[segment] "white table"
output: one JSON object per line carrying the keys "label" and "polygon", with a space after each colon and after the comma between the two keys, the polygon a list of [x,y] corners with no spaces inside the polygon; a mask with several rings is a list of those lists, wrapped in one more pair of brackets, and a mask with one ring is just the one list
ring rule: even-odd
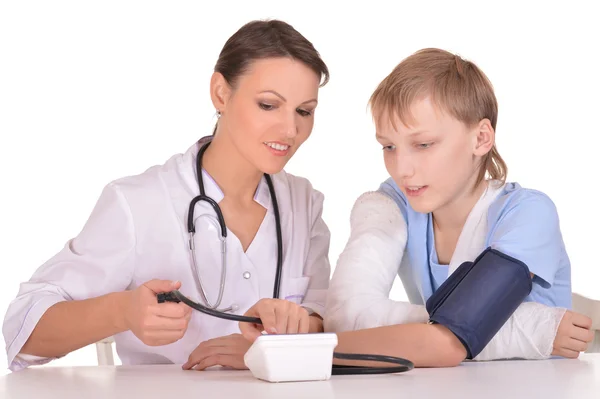
{"label": "white table", "polygon": [[216,370],[202,371],[184,371],[178,366],[169,365],[139,366],[59,367],[32,368],[0,377],[0,399],[44,398],[77,399],[113,398],[172,399],[200,398],[205,399],[235,398],[307,398],[314,399],[337,398],[437,398],[446,399],[493,398],[600,399],[600,354],[584,354],[577,360],[510,361],[479,363],[463,363],[460,367],[441,369],[416,369],[406,373],[391,375],[357,376],[333,376],[330,381],[287,383],[270,383],[254,379],[249,371]]}

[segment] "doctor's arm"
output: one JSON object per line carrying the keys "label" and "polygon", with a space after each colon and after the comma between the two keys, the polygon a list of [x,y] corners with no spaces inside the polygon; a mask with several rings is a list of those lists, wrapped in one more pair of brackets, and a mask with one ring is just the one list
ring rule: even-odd
{"label": "doctor's arm", "polygon": [[45,359],[60,357],[105,338],[131,329],[147,345],[162,345],[177,341],[183,336],[191,314],[189,308],[176,304],[157,305],[156,294],[180,288],[181,283],[161,280],[153,280],[132,291],[115,292],[88,299],[76,300],[61,300],[48,308],[41,317],[20,351],[20,355],[31,355]]}
{"label": "doctor's arm", "polygon": [[[14,371],[24,368],[32,364],[42,364],[99,340],[128,329],[136,329],[142,320],[152,320],[144,317],[144,311],[156,310],[150,307],[144,310],[144,298],[149,298],[149,290],[165,288],[171,284],[167,282],[152,282],[133,291],[123,293],[130,285],[133,272],[135,242],[131,215],[124,198],[116,186],[107,185],[83,229],[77,237],[69,241],[62,250],[38,269],[28,282],[23,283],[15,300],[10,304],[4,320],[3,331],[6,343],[9,368]],[[162,308],[161,312],[169,309]]]}

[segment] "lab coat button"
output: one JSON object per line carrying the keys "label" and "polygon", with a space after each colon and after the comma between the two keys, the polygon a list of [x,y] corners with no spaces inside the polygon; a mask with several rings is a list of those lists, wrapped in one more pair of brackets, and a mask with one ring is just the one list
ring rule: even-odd
{"label": "lab coat button", "polygon": [[245,279],[249,279],[251,277],[251,273],[247,271],[243,273],[243,278]]}

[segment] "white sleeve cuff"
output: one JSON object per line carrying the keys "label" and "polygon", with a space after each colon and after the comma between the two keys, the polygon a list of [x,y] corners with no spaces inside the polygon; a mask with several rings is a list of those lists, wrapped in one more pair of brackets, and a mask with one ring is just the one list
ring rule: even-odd
{"label": "white sleeve cuff", "polygon": [[[32,355],[20,355],[21,349],[30,336],[43,314],[52,306],[57,303],[64,301],[65,299],[58,295],[45,295],[38,299],[31,307],[27,313],[20,327],[13,325],[5,326],[5,338],[7,342],[7,362],[11,371],[18,371],[31,365],[38,364],[36,365],[47,363],[55,358],[30,357]],[[18,331],[12,338],[10,332],[11,327],[15,331],[18,327]],[[12,323],[16,323],[18,320],[11,320]],[[11,316],[8,314],[7,319]],[[11,338],[10,345],[8,343]]]}

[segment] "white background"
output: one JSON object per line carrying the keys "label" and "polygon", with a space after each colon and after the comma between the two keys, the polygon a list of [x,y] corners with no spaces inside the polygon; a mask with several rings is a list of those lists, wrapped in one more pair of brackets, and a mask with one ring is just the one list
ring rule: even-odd
{"label": "white background", "polygon": [[[599,131],[598,118],[600,85],[598,52],[600,28],[591,2],[465,2],[367,1],[354,6],[345,1],[334,7],[330,2],[202,1],[78,1],[0,1],[0,167],[2,191],[0,198],[0,308],[3,316],[19,285],[81,229],[104,185],[115,178],[138,173],[188,148],[197,139],[211,132],[215,120],[208,93],[209,78],[221,48],[229,36],[251,19],[274,17],[286,20],[314,43],[331,70],[331,81],[321,92],[313,135],[286,168],[289,172],[307,177],[326,197],[324,217],[332,232],[330,256],[333,268],[349,234],[349,210],[358,194],[375,189],[386,176],[381,153],[366,106],[370,93],[401,59],[422,47],[439,47],[455,52],[477,63],[493,81],[500,106],[497,139],[498,148],[509,167],[509,180],[546,192],[558,206],[565,241],[572,263],[573,290],[600,299],[599,277],[597,192]],[[85,348],[52,364],[96,364],[93,347]],[[394,285],[393,298],[405,299],[401,285]],[[5,351],[0,351],[0,374],[6,372]]]}

